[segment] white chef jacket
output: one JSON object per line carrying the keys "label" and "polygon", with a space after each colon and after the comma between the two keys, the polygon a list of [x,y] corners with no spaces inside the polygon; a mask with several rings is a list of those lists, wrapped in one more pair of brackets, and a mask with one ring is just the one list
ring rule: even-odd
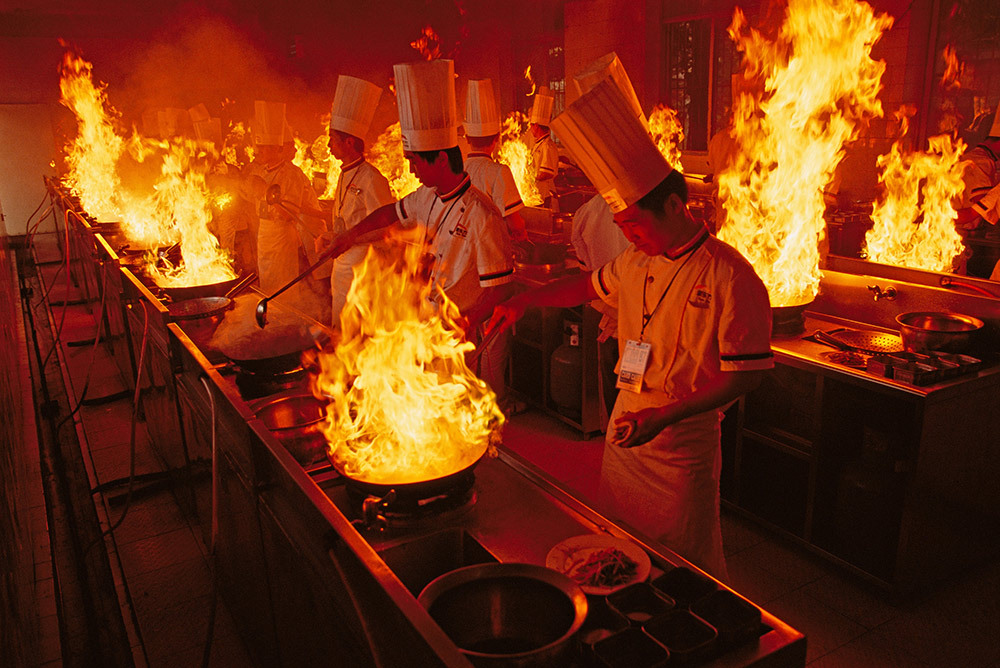
{"label": "white chef jacket", "polygon": [[[338,235],[355,226],[376,209],[394,201],[386,178],[373,166],[361,157],[357,162],[342,169],[333,202],[334,233]],[[335,259],[331,275],[332,315],[333,322],[337,323],[353,279],[354,267],[364,259],[368,249],[367,243],[353,247]]]}
{"label": "white chef jacket", "polygon": [[[997,164],[1000,159],[994,152],[984,145],[980,144],[966,152],[963,158],[964,171],[963,178],[965,186],[961,202],[957,208],[963,208],[974,207],[978,214],[993,224],[997,223],[997,203],[994,198],[993,206],[988,205],[979,206],[975,203],[981,198],[987,200],[986,196],[1000,181]],[[993,217],[991,221],[990,213]]]}
{"label": "white chef jacket", "polygon": [[[276,205],[267,205],[265,198],[256,198],[255,203],[260,222],[258,230],[258,270],[261,291],[269,294],[284,285],[299,274],[298,250],[302,242],[297,223],[288,212]],[[275,168],[258,168],[250,172],[260,176],[268,187],[275,184],[279,185],[282,199],[289,210],[298,214],[298,208],[305,205],[318,210],[318,201],[309,181],[301,169],[285,160]],[[315,235],[322,233],[322,222],[300,214],[299,218],[309,227],[308,232]],[[300,284],[290,289],[289,301],[296,301],[296,294]]]}
{"label": "white chef jacket", "polygon": [[[591,276],[600,298],[618,308],[620,353],[629,339],[642,340],[653,344],[641,392],[620,391],[611,422],[623,413],[666,404],[697,391],[722,372],[773,368],[770,340],[771,313],[766,289],[747,261],[737,251],[705,231],[670,256],[651,257],[631,247]],[[721,542],[718,483],[721,470],[720,427],[722,410],[713,409],[672,424],[645,445],[627,449],[605,444],[599,493],[608,510],[722,580],[727,577]],[[651,315],[643,333],[642,325],[645,313]]]}
{"label": "white chef jacket", "polygon": [[516,212],[524,207],[515,181],[510,168],[506,165],[495,161],[486,153],[470,152],[465,159],[464,165],[474,187],[480,190],[490,198],[504,217]]}
{"label": "white chef jacket", "polygon": [[553,179],[538,181],[538,175],[549,174],[554,177],[558,172],[558,148],[552,139],[550,133],[546,132],[543,136],[531,143],[530,134],[528,143],[531,147],[531,156],[535,169],[536,185],[543,200],[550,195],[553,189]]}
{"label": "white chef jacket", "polygon": [[460,184],[450,192],[439,195],[433,188],[422,186],[396,203],[396,214],[404,228],[422,226],[434,260],[431,278],[463,312],[476,303],[484,289],[509,283],[513,277],[513,256],[510,237],[499,211],[487,196],[474,187],[466,173]]}

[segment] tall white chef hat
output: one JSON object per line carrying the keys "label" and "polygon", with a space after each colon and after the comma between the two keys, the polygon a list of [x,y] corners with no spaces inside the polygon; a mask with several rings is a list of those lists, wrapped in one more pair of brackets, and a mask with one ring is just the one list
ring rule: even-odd
{"label": "tall white chef hat", "polygon": [[615,52],[611,52],[593,62],[573,77],[572,82],[577,96],[582,96],[603,80],[610,77],[618,87],[636,115],[645,126],[647,124],[647,120],[629,77],[624,67]]}
{"label": "tall white chef hat", "polygon": [[992,126],[987,136],[992,137],[1000,138],[1000,105],[999,103],[994,117]]}
{"label": "tall white chef hat", "polygon": [[347,75],[339,75],[336,90],[331,110],[330,128],[360,138],[365,139],[375,114],[382,91],[380,87],[365,80]]}
{"label": "tall white chef hat", "polygon": [[253,127],[253,135],[254,143],[258,145],[265,145],[280,146],[284,143],[285,115],[286,103],[255,101],[255,113]]}
{"label": "tall white chef hat", "polygon": [[610,78],[605,78],[577,100],[551,123],[553,128],[581,168],[607,202],[612,211],[617,213],[632,205],[648,193],[673,171],[616,85]]}
{"label": "tall white chef hat", "polygon": [[188,113],[193,124],[200,122],[210,120],[210,114],[205,104],[200,102],[199,104],[189,109]]}
{"label": "tall white chef hat", "polygon": [[551,123],[554,98],[548,88],[544,87],[539,87],[533,98],[533,103],[529,115],[529,122],[532,123],[547,126]]}
{"label": "tall white chef hat", "polygon": [[454,64],[452,60],[440,59],[436,60],[394,64],[394,71],[403,148],[412,151],[425,151],[452,148],[458,145],[458,122],[454,81]]}
{"label": "tall white chef hat", "polygon": [[474,137],[488,137],[499,133],[501,128],[499,111],[491,79],[480,79],[478,80],[469,80],[467,85],[464,124],[466,135]]}
{"label": "tall white chef hat", "polygon": [[202,142],[211,142],[215,145],[217,149],[221,150],[223,141],[221,126],[221,120],[218,118],[210,118],[206,120],[193,121],[193,126],[196,139]]}

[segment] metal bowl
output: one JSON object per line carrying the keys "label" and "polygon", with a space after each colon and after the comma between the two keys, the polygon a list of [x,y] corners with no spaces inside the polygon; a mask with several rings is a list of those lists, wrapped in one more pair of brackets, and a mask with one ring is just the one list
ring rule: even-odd
{"label": "metal bowl", "polygon": [[563,574],[537,565],[512,563],[489,563],[469,566],[445,573],[428,584],[419,595],[418,600],[469,660],[476,666],[515,667],[566,665],[571,662],[574,651],[573,638],[584,622],[587,612],[586,596],[577,584]]}
{"label": "metal bowl", "polygon": [[909,312],[897,315],[896,320],[899,325],[904,349],[909,352],[943,351],[956,353],[965,351],[971,343],[976,333],[984,327],[983,321],[971,316],[948,312]]}
{"label": "metal bowl", "polygon": [[313,463],[326,456],[327,444],[321,429],[326,413],[326,407],[324,403],[310,394],[304,393],[299,389],[267,397],[252,405],[256,415],[303,467]]}

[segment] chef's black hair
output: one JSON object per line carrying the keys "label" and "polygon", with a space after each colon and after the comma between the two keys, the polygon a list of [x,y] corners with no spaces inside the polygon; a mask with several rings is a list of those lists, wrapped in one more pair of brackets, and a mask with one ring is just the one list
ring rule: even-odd
{"label": "chef's black hair", "polygon": [[433,162],[442,151],[447,155],[450,169],[456,175],[464,173],[464,163],[460,149],[457,146],[446,149],[421,151],[412,151],[417,155],[427,162]]}
{"label": "chef's black hair", "polygon": [[677,194],[683,203],[688,203],[688,187],[683,175],[679,170],[674,170],[648,193],[636,202],[636,206],[642,209],[658,215],[663,212],[665,203],[671,194]]}

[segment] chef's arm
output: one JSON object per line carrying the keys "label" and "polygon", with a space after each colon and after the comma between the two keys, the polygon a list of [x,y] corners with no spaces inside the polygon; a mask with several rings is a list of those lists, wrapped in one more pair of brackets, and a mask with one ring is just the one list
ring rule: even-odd
{"label": "chef's arm", "polygon": [[648,442],[664,429],[686,418],[711,410],[721,408],[757,387],[765,375],[766,370],[749,370],[745,371],[722,372],[711,382],[688,395],[668,404],[622,414],[610,428],[614,430],[613,443],[622,447],[633,447]]}
{"label": "chef's arm", "polygon": [[[334,255],[339,255],[355,245],[374,242],[385,236],[386,229],[398,223],[398,218],[395,207],[395,203],[390,203],[382,206],[372,212],[356,225],[337,236],[332,241],[332,245],[338,248]],[[317,241],[317,251],[321,250],[320,243],[324,241],[321,236]]]}
{"label": "chef's arm", "polygon": [[504,217],[509,232],[512,240],[517,241],[522,241],[528,239],[526,228],[526,224],[519,211],[515,211]]}
{"label": "chef's arm", "polygon": [[486,327],[486,333],[497,327],[505,329],[522,317],[526,309],[533,306],[570,307],[577,306],[599,298],[593,285],[590,272],[584,272],[552,282],[540,287],[524,291],[497,305]]}

